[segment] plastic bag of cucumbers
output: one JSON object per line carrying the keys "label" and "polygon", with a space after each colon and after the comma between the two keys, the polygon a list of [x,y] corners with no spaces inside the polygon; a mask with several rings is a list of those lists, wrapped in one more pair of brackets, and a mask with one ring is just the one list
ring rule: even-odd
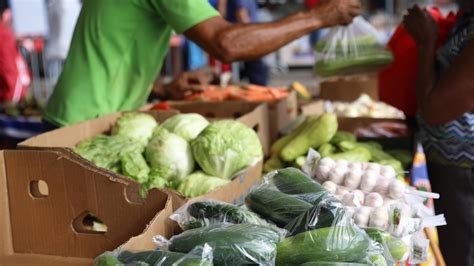
{"label": "plastic bag of cucumbers", "polygon": [[255,213],[250,211],[244,207],[237,206],[214,200],[207,199],[205,200],[200,200],[185,204],[173,213],[170,217],[170,219],[176,221],[183,230],[187,230],[219,223],[242,224],[254,224],[267,226],[271,226],[267,221],[261,218]]}
{"label": "plastic bag of cucumbers", "polygon": [[247,207],[258,214],[263,218],[273,222],[289,231],[288,237],[277,245],[277,252],[276,265],[331,265],[335,262],[342,263],[358,263],[362,265],[386,265],[392,261],[390,254],[384,254],[383,246],[370,238],[366,232],[354,224],[351,215],[341,202],[303,172],[295,168],[287,168],[271,172],[265,178],[264,184],[255,189],[248,194],[245,200]]}
{"label": "plastic bag of cucumbers", "polygon": [[316,44],[316,61],[315,70],[318,75],[322,77],[326,77],[338,75],[355,74],[365,72],[376,71],[387,65],[393,61],[393,56],[391,52],[387,50],[379,43],[376,30],[371,24],[361,17],[356,17],[350,25],[346,26],[338,26],[330,29],[329,33]]}
{"label": "plastic bag of cucumbers", "polygon": [[124,251],[106,252],[95,259],[94,266],[114,266],[118,265],[141,266],[148,266],[146,265],[155,266],[159,265],[162,266],[188,266],[192,265],[207,266],[213,266],[213,250],[209,245],[205,244],[204,245],[195,247],[187,253],[181,252],[174,252],[157,250],[151,251],[142,251],[138,252]]}
{"label": "plastic bag of cucumbers", "polygon": [[239,224],[217,223],[208,226],[186,230],[181,234],[173,236],[169,240],[161,236],[157,236],[154,240],[157,245],[161,249],[173,252],[186,253],[197,247],[207,244],[213,249],[213,261],[214,265],[274,265],[277,252],[277,245],[284,237],[283,231],[272,227],[250,224]]}

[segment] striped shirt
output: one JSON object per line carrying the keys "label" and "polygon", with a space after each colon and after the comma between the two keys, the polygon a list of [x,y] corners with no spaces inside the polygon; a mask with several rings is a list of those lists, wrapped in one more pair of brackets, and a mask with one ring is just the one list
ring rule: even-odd
{"label": "striped shirt", "polygon": [[[447,165],[470,168],[474,168],[474,109],[453,121],[441,126],[431,126],[427,123],[418,115],[420,130],[419,136],[422,142],[429,161]],[[465,13],[459,17],[457,22],[448,40],[444,46],[437,51],[437,66],[440,74],[446,70],[460,54],[468,42],[474,41],[474,12],[469,13]]]}

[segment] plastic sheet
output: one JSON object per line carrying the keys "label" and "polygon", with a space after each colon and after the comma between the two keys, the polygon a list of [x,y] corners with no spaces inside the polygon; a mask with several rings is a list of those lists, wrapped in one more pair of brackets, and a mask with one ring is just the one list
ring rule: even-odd
{"label": "plastic sheet", "polygon": [[189,203],[181,207],[170,216],[170,219],[176,221],[183,230],[187,230],[219,223],[242,224],[255,224],[259,225],[270,226],[270,224],[256,214],[244,208],[226,203],[213,200],[202,200]]}
{"label": "plastic sheet", "polygon": [[94,265],[99,266],[115,266],[119,265],[136,266],[186,266],[190,265],[209,266],[213,266],[213,250],[209,245],[205,244],[194,248],[188,253],[181,253],[157,250],[153,251],[147,251],[135,252],[125,251],[107,252],[96,258]]}
{"label": "plastic sheet", "polygon": [[287,220],[285,227],[289,232],[289,237],[278,244],[276,265],[301,265],[305,263],[354,262],[373,264],[378,261],[384,265],[390,258],[383,257],[383,247],[368,236],[366,232],[354,224],[350,214],[341,202],[308,176],[296,168],[286,168],[269,173],[265,178],[264,184],[252,191],[246,198],[246,203],[249,208],[265,218],[273,221],[281,226]]}
{"label": "plastic sheet", "polygon": [[251,224],[225,224],[215,224],[204,227],[187,230],[180,234],[175,236],[168,240],[160,236],[156,237],[155,242],[160,248],[174,252],[188,252],[196,246],[207,244],[213,248],[213,261],[215,265],[246,265],[250,264],[269,265],[274,265],[277,249],[276,244],[282,240],[284,236],[281,231],[271,227]]}
{"label": "plastic sheet", "polygon": [[316,57],[317,61],[315,67],[316,73],[320,76],[324,77],[347,74],[356,74],[362,72],[376,71],[393,61],[393,57],[392,53],[381,46],[377,38],[377,31],[373,26],[361,17],[356,17],[351,25],[345,26],[340,26],[332,28],[326,36],[317,43],[315,49],[317,53]]}

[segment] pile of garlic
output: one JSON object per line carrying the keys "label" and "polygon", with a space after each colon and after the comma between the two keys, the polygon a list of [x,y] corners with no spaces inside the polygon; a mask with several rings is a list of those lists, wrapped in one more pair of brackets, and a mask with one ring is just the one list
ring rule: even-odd
{"label": "pile of garlic", "polygon": [[404,119],[405,117],[404,113],[396,108],[382,102],[378,102],[373,100],[366,94],[362,94],[356,101],[352,102],[325,101],[325,110],[330,113],[334,113],[339,116],[344,117],[364,117],[381,118],[385,118]]}
{"label": "pile of garlic", "polygon": [[[375,228],[390,232],[390,228],[399,228],[391,223],[396,215],[406,220],[415,217],[418,210],[409,206],[416,203],[417,207],[423,208],[423,200],[427,198],[436,198],[440,196],[435,193],[431,193],[419,192],[404,183],[396,178],[397,174],[393,167],[372,163],[365,163],[349,162],[341,160],[334,160],[330,158],[323,158],[318,161],[314,174],[315,178],[322,186],[345,204],[352,215],[356,224],[364,228]],[[409,196],[415,196],[415,201]]]}

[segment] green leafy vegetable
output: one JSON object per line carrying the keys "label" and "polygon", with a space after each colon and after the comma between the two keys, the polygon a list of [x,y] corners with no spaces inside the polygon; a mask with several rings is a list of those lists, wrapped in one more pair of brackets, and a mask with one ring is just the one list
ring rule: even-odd
{"label": "green leafy vegetable", "polygon": [[166,120],[160,127],[166,129],[169,131],[180,136],[187,141],[190,141],[196,138],[210,123],[202,116],[198,114],[178,114]]}
{"label": "green leafy vegetable", "polygon": [[194,157],[205,173],[213,176],[230,179],[238,172],[260,161],[263,157],[262,147],[256,132],[239,122],[228,120],[223,120],[211,124],[205,129],[201,133],[192,143]]}
{"label": "green leafy vegetable", "polygon": [[120,135],[128,137],[139,141],[146,144],[151,137],[155,128],[156,128],[158,124],[153,116],[145,113],[135,112],[129,112],[131,113],[126,113],[122,116],[118,118],[112,130],[112,135]]}
{"label": "green leafy vegetable", "polygon": [[218,187],[228,184],[230,181],[226,179],[208,176],[202,172],[195,172],[184,179],[180,183],[177,189],[177,191],[188,197],[194,197],[198,196],[203,195],[210,192]]}

